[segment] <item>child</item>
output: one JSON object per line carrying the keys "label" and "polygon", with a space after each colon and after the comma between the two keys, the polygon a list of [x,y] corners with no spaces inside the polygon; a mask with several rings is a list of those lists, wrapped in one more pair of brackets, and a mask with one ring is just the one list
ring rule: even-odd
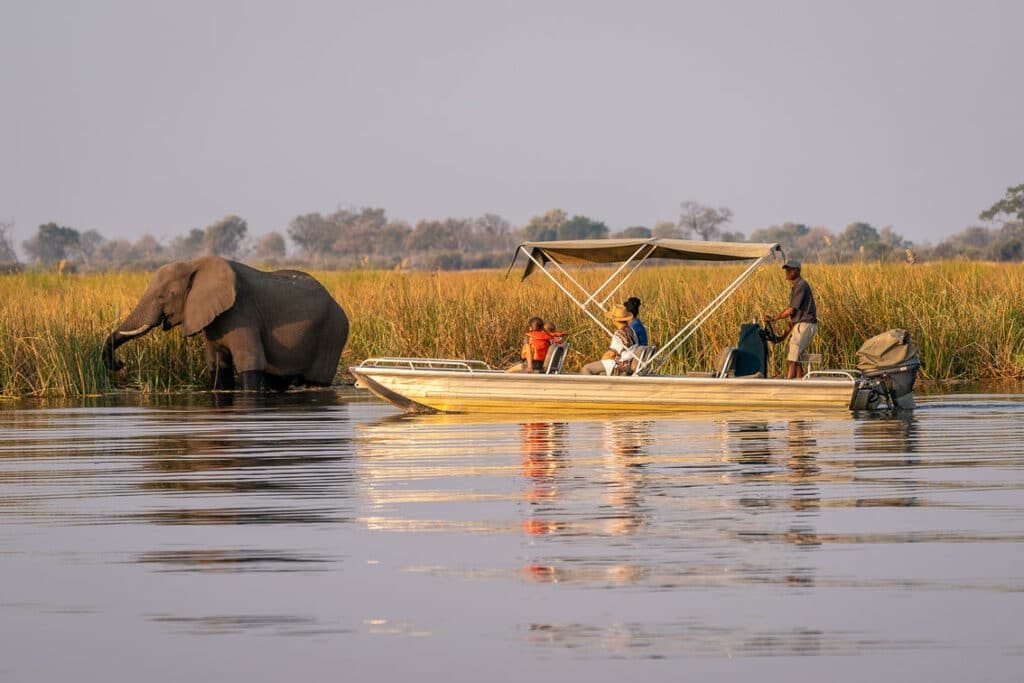
{"label": "child", "polygon": [[562,332],[556,331],[557,327],[553,321],[549,320],[544,323],[543,329],[551,338],[550,344],[561,344],[565,343],[566,332]]}
{"label": "child", "polygon": [[527,324],[527,330],[522,349],[521,355],[523,362],[508,368],[505,372],[527,372],[542,371],[548,348],[551,342],[551,336],[543,328],[543,320],[538,317],[531,317]]}

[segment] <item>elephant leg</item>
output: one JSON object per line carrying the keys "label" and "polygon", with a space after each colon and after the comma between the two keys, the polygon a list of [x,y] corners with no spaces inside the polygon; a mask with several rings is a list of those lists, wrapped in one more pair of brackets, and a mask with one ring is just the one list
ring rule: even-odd
{"label": "elephant leg", "polygon": [[242,391],[263,391],[265,384],[264,378],[267,363],[260,334],[255,328],[238,326],[224,333],[219,342],[229,349],[234,367],[240,378]]}
{"label": "elephant leg", "polygon": [[242,391],[249,392],[262,392],[265,388],[265,373],[261,370],[247,371],[239,373]]}
{"label": "elephant leg", "polygon": [[207,364],[215,391],[233,391],[235,387],[234,367],[230,353],[225,350],[207,345],[206,355],[207,359]]}
{"label": "elephant leg", "polygon": [[234,391],[236,387],[234,372],[231,368],[218,367],[212,371],[213,383],[213,389],[216,391]]}
{"label": "elephant leg", "polygon": [[266,374],[264,378],[266,388],[270,391],[281,393],[287,390],[292,383],[293,378],[289,377],[283,377],[270,374]]}
{"label": "elephant leg", "polygon": [[331,386],[335,379],[341,354],[347,341],[348,331],[347,321],[342,314],[340,318],[330,320],[319,333],[312,363],[306,372],[304,377],[306,385],[321,387]]}

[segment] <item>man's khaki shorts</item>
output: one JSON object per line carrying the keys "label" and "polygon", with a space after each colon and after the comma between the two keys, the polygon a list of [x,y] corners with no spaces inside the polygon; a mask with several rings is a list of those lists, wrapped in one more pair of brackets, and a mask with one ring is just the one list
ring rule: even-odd
{"label": "man's khaki shorts", "polygon": [[817,323],[797,323],[791,331],[787,357],[787,361],[796,362],[801,362],[806,354],[809,345],[816,333],[817,327]]}

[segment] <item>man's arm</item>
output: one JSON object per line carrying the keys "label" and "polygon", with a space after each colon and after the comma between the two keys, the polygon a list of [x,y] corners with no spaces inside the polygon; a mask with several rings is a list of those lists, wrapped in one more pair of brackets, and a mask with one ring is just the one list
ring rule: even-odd
{"label": "man's arm", "polygon": [[790,318],[795,310],[793,307],[787,307],[786,309],[777,315],[773,316],[769,315],[764,316],[766,321],[771,322],[776,320],[780,320],[784,318]]}

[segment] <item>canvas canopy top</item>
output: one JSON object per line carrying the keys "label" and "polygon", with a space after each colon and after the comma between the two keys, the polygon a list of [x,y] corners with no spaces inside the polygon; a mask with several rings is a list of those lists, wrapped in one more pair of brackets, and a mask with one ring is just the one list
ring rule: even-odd
{"label": "canvas canopy top", "polygon": [[515,251],[512,266],[521,250],[529,257],[522,278],[526,278],[537,268],[537,264],[546,265],[549,261],[561,264],[601,264],[629,262],[635,259],[646,260],[652,258],[711,261],[736,261],[762,258],[782,249],[778,244],[760,243],[717,242],[662,238],[633,239],[600,239],[526,242],[519,245]]}

